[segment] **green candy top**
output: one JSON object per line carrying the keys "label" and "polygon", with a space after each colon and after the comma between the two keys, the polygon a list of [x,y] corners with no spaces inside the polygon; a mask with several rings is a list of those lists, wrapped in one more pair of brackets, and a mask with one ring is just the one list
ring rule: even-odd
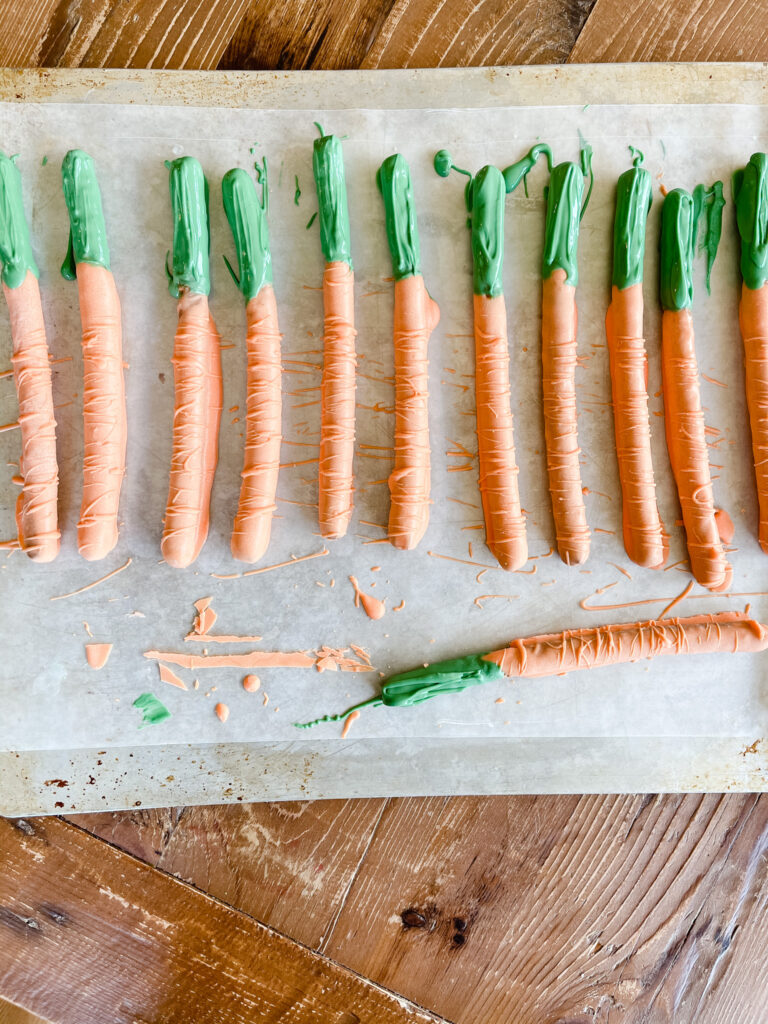
{"label": "green candy top", "polygon": [[92,158],[81,150],[69,150],[62,163],[63,190],[70,221],[68,250],[61,268],[62,275],[70,281],[76,278],[76,265],[80,263],[95,264],[110,270],[109,249],[107,239],[100,192]]}
{"label": "green candy top", "polygon": [[394,279],[398,280],[421,273],[419,237],[409,167],[402,155],[394,154],[384,161],[377,172],[376,181],[384,202],[387,237],[392,260]]}
{"label": "green candy top", "polygon": [[337,135],[322,135],[314,141],[313,160],[313,170],[318,198],[319,210],[321,247],[326,263],[345,262],[352,268],[349,219],[343,157],[341,143]]}
{"label": "green candy top", "polygon": [[504,200],[506,193],[503,173],[493,165],[485,165],[470,182],[471,243],[473,260],[473,290],[476,295],[497,296],[503,293],[502,275],[504,248]]}
{"label": "green candy top", "polygon": [[768,278],[768,155],[759,152],[752,155],[746,167],[733,175],[733,194],[737,212],[737,223],[741,239],[741,271],[744,283],[752,290],[760,289]]}
{"label": "green candy top", "polygon": [[442,177],[447,177],[452,169],[469,178],[465,192],[466,205],[470,215],[471,241],[473,257],[473,289],[475,294],[494,297],[503,294],[502,275],[504,247],[504,197],[525,180],[540,155],[544,154],[551,171],[552,160],[550,147],[545,144],[537,144],[520,160],[501,171],[490,165],[483,167],[476,176],[454,165],[450,153],[445,150],[439,150],[434,159],[434,170]]}
{"label": "green candy top", "polygon": [[661,303],[664,310],[677,311],[691,307],[693,299],[693,266],[701,217],[704,216],[704,237],[701,248],[707,252],[707,266],[706,285],[709,292],[711,271],[716,255],[722,228],[722,211],[724,204],[722,182],[717,181],[709,190],[698,184],[692,194],[679,187],[668,193],[662,206],[660,280]]}
{"label": "green candy top", "polygon": [[[577,251],[580,222],[589,202],[593,180],[591,172],[592,147],[586,146],[582,149],[580,163],[568,162],[560,163],[552,169],[549,187],[547,191],[547,207],[544,248],[542,262],[542,278],[547,279],[557,268],[566,272],[566,283],[576,286],[578,282]],[[585,174],[590,174],[590,188],[582,207]]]}
{"label": "green candy top", "polygon": [[166,266],[170,293],[178,298],[183,288],[195,293],[206,295],[210,294],[208,185],[200,163],[192,157],[185,156],[168,163],[170,196],[174,220],[172,267]]}
{"label": "green candy top", "polygon": [[265,205],[266,182],[262,182],[262,200],[258,197],[256,187],[250,175],[244,170],[238,168],[227,171],[222,182],[223,205],[234,239],[239,270],[239,278],[225,257],[225,262],[236,284],[244,296],[246,303],[256,296],[264,285],[272,283],[272,265]]}
{"label": "green candy top", "polygon": [[0,152],[0,258],[3,264],[2,273],[2,281],[8,288],[13,289],[21,285],[29,271],[38,279],[39,273],[32,251],[28,226],[25,215],[23,204],[20,174],[13,159]]}
{"label": "green candy top", "polygon": [[622,290],[642,282],[645,248],[646,223],[652,200],[651,176],[647,170],[640,166],[644,155],[636,149],[632,168],[624,172],[618,179],[614,228],[613,263],[613,285]]}
{"label": "green candy top", "polygon": [[354,711],[367,707],[381,706],[396,707],[411,707],[438,696],[461,692],[469,687],[505,677],[499,665],[487,659],[487,655],[471,655],[438,663],[392,676],[384,683],[380,694],[334,715],[327,715],[307,723],[295,723],[298,728],[309,728],[323,723],[341,721]]}

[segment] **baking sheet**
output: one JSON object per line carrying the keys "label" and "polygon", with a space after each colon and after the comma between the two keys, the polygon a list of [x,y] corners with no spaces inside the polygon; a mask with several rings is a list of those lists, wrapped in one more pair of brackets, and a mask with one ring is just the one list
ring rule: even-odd
{"label": "baking sheet", "polygon": [[[74,809],[132,804],[97,770],[90,795],[82,776],[100,751],[116,749],[118,762],[196,762],[195,750],[274,752],[305,770],[301,785],[308,795],[429,792],[443,775],[428,766],[450,757],[457,791],[482,773],[477,751],[492,740],[503,762],[537,740],[549,751],[651,748],[665,741],[709,750],[745,748],[764,734],[766,669],[760,657],[663,660],[552,679],[495,683],[409,710],[377,709],[362,716],[343,745],[335,724],[299,734],[292,723],[342,708],[375,692],[379,674],[503,644],[517,635],[652,616],[688,583],[684,564],[659,573],[632,566],[623,550],[603,319],[608,296],[613,189],[634,145],[642,149],[658,187],[649,223],[645,292],[654,456],[661,513],[670,535],[670,566],[686,557],[663,435],[656,291],[659,188],[727,179],[765,140],[765,110],[757,105],[565,105],[480,107],[482,90],[476,87],[466,108],[301,110],[65,103],[2,103],[0,133],[7,151],[19,152],[49,331],[55,370],[61,478],[62,554],[51,566],[34,566],[18,552],[4,555],[0,576],[3,609],[0,749],[18,753],[27,774],[44,762],[52,773],[22,799]],[[538,139],[551,143],[556,160],[577,158],[580,137],[594,146],[595,187],[580,240],[578,397],[584,485],[594,548],[588,564],[568,569],[551,552],[553,533],[545,473],[538,342],[544,167],[507,201],[505,278],[520,485],[532,558],[523,573],[505,574],[484,547],[476,480],[470,258],[460,178],[438,179],[430,164],[436,148],[448,147],[462,167],[511,163]],[[239,487],[244,410],[244,309],[220,257],[233,251],[219,196],[222,173],[266,154],[270,169],[270,228],[284,352],[284,440],[279,505],[266,566],[326,549],[316,526],[316,473],[322,321],[320,253],[310,164],[314,121],[347,138],[344,142],[355,267],[359,362],[355,516],[348,538],[327,544],[328,555],[250,577],[222,580],[211,575],[242,572],[228,550]],[[163,264],[172,233],[164,160],[188,153],[200,159],[211,183],[213,312],[224,342],[225,409],[209,541],[196,565],[179,573],[160,562],[159,545],[167,487],[173,390],[170,364],[176,305],[165,289]],[[120,544],[104,563],[86,564],[76,553],[82,435],[77,289],[57,274],[66,247],[67,219],[60,189],[60,158],[75,144],[92,152],[99,170],[116,279],[123,303],[129,441]],[[417,202],[425,280],[443,314],[429,346],[434,502],[429,530],[417,552],[397,552],[382,540],[387,517],[392,438],[391,270],[374,170],[397,148],[409,159]],[[735,520],[734,592],[758,596],[710,597],[696,585],[681,614],[751,605],[758,618],[767,614],[763,557],[756,541],[756,512],[737,317],[739,283],[733,208],[727,205],[723,240],[707,298],[700,264],[694,312],[700,370],[719,384],[703,380],[717,503]],[[149,648],[199,653],[203,644],[184,643],[198,598],[211,596],[218,616],[215,632],[262,635],[261,644],[207,645],[209,653],[363,646],[377,671],[367,674],[262,669],[258,694],[242,691],[242,669],[177,671],[194,689],[184,693],[159,682],[157,665],[141,656]],[[127,764],[128,792],[144,802],[256,797],[265,793],[255,780],[243,791],[244,762],[224,755],[231,785],[158,791],[145,768]],[[0,434],[0,537],[12,537],[18,431]],[[311,785],[318,757],[348,759],[354,746],[372,751],[336,790],[327,771],[320,794]],[[142,730],[132,700],[151,689],[173,713],[166,723]],[[386,617],[373,623],[354,604],[349,574],[388,605]],[[414,763],[412,784],[381,776],[387,743]],[[86,667],[86,621],[95,641],[114,642],[112,657],[100,673]],[[67,600],[49,601],[126,563],[132,565],[99,587]],[[578,601],[605,588],[592,604],[660,600],[624,610],[586,611]],[[269,798],[297,795],[295,771],[270,778]],[[14,385],[0,381],[0,421],[16,419]],[[538,789],[534,779],[500,768],[498,788]],[[602,789],[624,788],[628,775],[606,771]],[[43,786],[72,762],[66,787]],[[225,726],[213,714],[219,699],[232,709]],[[11,350],[7,324],[0,329],[4,366]],[[707,778],[706,764],[696,764],[687,783]],[[762,785],[762,774],[750,773],[748,787]]]}

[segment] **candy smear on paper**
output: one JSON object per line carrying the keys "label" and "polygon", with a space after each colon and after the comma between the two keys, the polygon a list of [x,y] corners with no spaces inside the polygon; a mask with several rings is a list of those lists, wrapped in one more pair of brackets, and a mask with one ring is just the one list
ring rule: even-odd
{"label": "candy smear on paper", "polygon": [[99,670],[105,666],[113,648],[113,643],[93,643],[85,645],[87,662],[92,669]]}
{"label": "candy smear on paper", "polygon": [[252,674],[248,674],[242,680],[243,689],[249,692],[255,692],[259,690],[261,683],[260,678],[256,675]]}
{"label": "candy smear on paper", "polygon": [[215,712],[220,721],[224,723],[228,720],[230,713],[229,707],[225,704],[220,702],[216,704],[215,708]]}
{"label": "candy smear on paper", "polygon": [[384,601],[373,596],[365,593],[360,589],[357,579],[353,576],[349,576],[349,580],[354,589],[355,595],[355,607],[360,607],[362,604],[363,609],[370,619],[376,620],[380,619],[384,616],[386,609]]}
{"label": "candy smear on paper", "polygon": [[171,717],[170,711],[150,692],[142,693],[133,703],[133,706],[142,712],[142,720],[138,728],[157,724]]}
{"label": "candy smear on paper", "polygon": [[187,687],[183,680],[177,675],[166,665],[159,663],[158,667],[161,681],[168,684],[183,690],[187,690]]}

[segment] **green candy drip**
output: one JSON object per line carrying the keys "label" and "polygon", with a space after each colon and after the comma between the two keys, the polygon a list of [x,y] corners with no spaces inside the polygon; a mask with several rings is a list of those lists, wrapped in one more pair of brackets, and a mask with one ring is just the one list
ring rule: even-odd
{"label": "green candy drip", "polygon": [[379,706],[398,707],[411,707],[438,696],[462,692],[467,688],[506,677],[500,667],[485,655],[473,655],[450,660],[391,676],[383,685],[381,693],[338,714],[325,716],[306,723],[295,723],[298,728],[309,728],[322,723],[342,721],[354,711],[367,707]]}
{"label": "green candy drip", "polygon": [[517,188],[521,181],[527,184],[527,176],[541,155],[545,155],[548,167],[552,168],[551,148],[545,144],[537,144],[520,160],[501,171],[494,166],[486,165],[473,177],[470,172],[456,166],[447,150],[439,150],[434,157],[434,167],[437,174],[446,178],[452,169],[469,178],[465,188],[465,199],[469,217],[473,258],[473,290],[476,295],[499,296],[503,291],[502,279],[504,244],[504,196]]}
{"label": "green candy drip", "polygon": [[3,264],[2,273],[2,281],[8,288],[13,289],[21,285],[29,272],[38,278],[39,272],[32,251],[28,225],[24,211],[20,173],[13,159],[0,152],[0,258]]}
{"label": "green candy drip", "polygon": [[166,270],[170,292],[176,299],[180,296],[182,289],[207,296],[210,292],[208,185],[200,164],[194,157],[185,156],[166,164],[169,169],[169,185],[174,224],[172,263],[170,269],[166,257]]}
{"label": "green candy drip", "polygon": [[640,166],[644,154],[630,146],[633,157],[633,166],[618,178],[614,227],[613,262],[613,285],[622,290],[642,282],[645,250],[646,223],[652,200],[652,186],[649,172]]}
{"label": "green candy drip", "polygon": [[678,311],[693,306],[693,267],[700,222],[703,214],[704,220],[704,238],[700,248],[707,252],[707,288],[709,292],[711,271],[716,255],[722,229],[722,211],[724,204],[722,182],[717,181],[709,190],[702,185],[695,186],[693,194],[679,188],[668,193],[662,206],[660,280],[661,303],[664,310]]}
{"label": "green candy drip", "polygon": [[524,184],[525,194],[528,195],[527,188],[527,177],[541,155],[545,156],[548,169],[551,173],[553,164],[551,149],[549,145],[541,143],[533,146],[523,158],[503,170],[503,175],[507,194],[512,192],[519,186],[521,179]]}
{"label": "green candy drip", "polygon": [[266,182],[262,180],[262,195],[260,200],[253,180],[246,171],[238,168],[227,171],[222,182],[222,193],[224,209],[233,235],[237,257],[239,275],[234,271],[225,255],[224,260],[235,283],[242,293],[246,303],[256,296],[264,285],[272,283],[272,265],[265,205]]}
{"label": "green candy drip", "polygon": [[384,202],[387,237],[392,261],[394,279],[398,280],[421,273],[419,237],[409,167],[402,155],[394,154],[385,160],[377,172],[376,181]]}
{"label": "green candy drip", "polygon": [[149,725],[155,725],[171,717],[171,712],[151,693],[147,692],[142,694],[133,702],[133,706],[142,712],[142,720],[138,728],[143,728]]}
{"label": "green candy drip", "polygon": [[[557,268],[566,272],[566,283],[576,286],[578,282],[577,252],[580,223],[590,200],[594,179],[592,171],[592,150],[590,146],[583,146],[579,163],[565,162],[557,165],[552,169],[549,187],[547,191],[547,208],[544,249],[542,263],[542,278],[547,279]],[[588,173],[590,177],[589,189],[583,203],[584,178]]]}
{"label": "green candy drip", "polygon": [[707,293],[711,295],[711,274],[721,238],[723,209],[725,205],[722,181],[716,181],[709,190],[700,184],[695,187],[693,195],[697,211],[697,222],[704,212],[704,236],[700,246],[700,251],[705,251],[707,255],[706,268],[706,285]]}
{"label": "green candy drip", "polygon": [[62,276],[69,280],[74,280],[76,276],[76,265],[80,263],[95,264],[110,270],[109,249],[107,239],[100,192],[92,158],[81,150],[69,150],[62,163],[63,192],[69,215],[70,227],[67,253],[61,267]]}
{"label": "green candy drip", "polygon": [[343,157],[341,143],[336,135],[324,135],[314,141],[313,170],[319,204],[320,236],[322,252],[326,263],[345,262],[352,268],[349,219]]}
{"label": "green candy drip", "polygon": [[741,241],[741,271],[744,282],[749,289],[758,290],[768,279],[768,155],[759,152],[752,155],[746,167],[733,175],[733,197],[736,204],[737,223]]}

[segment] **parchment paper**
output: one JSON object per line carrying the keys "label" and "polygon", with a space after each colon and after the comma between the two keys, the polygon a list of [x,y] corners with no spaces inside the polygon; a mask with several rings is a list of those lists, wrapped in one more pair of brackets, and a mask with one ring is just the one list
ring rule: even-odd
{"label": "parchment paper", "polygon": [[[300,741],[308,746],[339,734],[338,725],[299,733],[291,723],[344,707],[375,692],[380,676],[258,669],[261,692],[244,693],[241,670],[177,671],[195,689],[185,693],[160,682],[157,665],[141,657],[147,648],[197,652],[205,645],[184,643],[198,597],[212,596],[219,632],[262,635],[261,645],[207,645],[209,653],[362,645],[381,674],[498,646],[527,633],[651,617],[688,583],[685,545],[663,435],[657,296],[659,187],[726,181],[724,234],[708,297],[698,268],[694,314],[700,370],[721,384],[702,380],[717,501],[735,520],[734,593],[765,590],[765,559],[756,542],[756,508],[737,316],[739,278],[729,176],[765,143],[764,113],[757,107],[612,106],[451,110],[263,111],[113,106],[0,105],[0,137],[7,152],[18,152],[54,358],[55,378],[61,477],[62,552],[56,563],[41,566],[6,551],[1,568],[0,748],[22,750],[155,744]],[[270,229],[284,353],[284,463],[302,463],[317,456],[322,323],[318,226],[304,227],[317,207],[311,172],[313,120],[348,139],[344,142],[355,267],[359,362],[355,516],[348,538],[328,544],[329,556],[246,578],[217,580],[211,574],[241,572],[228,549],[242,463],[245,375],[243,303],[220,258],[233,248],[221,205],[221,174],[265,154],[270,168]],[[554,540],[546,476],[540,394],[540,260],[544,222],[543,167],[507,202],[505,271],[516,440],[531,559],[525,573],[505,574],[484,547],[475,456],[470,256],[461,178],[438,179],[430,163],[437,148],[448,147],[461,167],[507,166],[539,139],[551,142],[556,160],[577,158],[580,134],[594,146],[595,188],[579,244],[579,432],[593,548],[587,565],[568,569],[551,550]],[[373,709],[355,723],[352,738],[441,738],[454,757],[463,740],[497,737],[762,736],[766,719],[766,660],[756,656],[670,659],[543,680],[497,683],[405,710]],[[188,153],[200,158],[211,185],[213,312],[224,341],[225,400],[210,538],[195,567],[179,572],[160,562],[159,543],[167,491],[173,398],[171,355],[176,317],[162,267],[173,234],[164,160]],[[94,155],[101,183],[115,276],[123,307],[130,440],[119,546],[103,563],[87,564],[77,555],[75,531],[80,499],[82,434],[80,332],[76,287],[57,273],[66,248],[67,218],[60,185],[60,159],[74,145]],[[645,293],[654,457],[660,507],[670,538],[669,570],[655,573],[632,565],[624,553],[603,320],[609,293],[611,232],[615,179],[629,164],[628,144],[642,148],[658,188],[649,222]],[[374,171],[396,149],[410,161],[418,210],[424,277],[443,314],[430,346],[433,513],[426,537],[415,552],[397,552],[384,542],[393,426],[391,270]],[[265,566],[323,549],[316,522],[316,462],[281,470],[279,512]],[[19,453],[19,431],[0,433],[0,537],[14,536],[12,466]],[[705,597],[679,605],[681,614],[745,606],[766,619],[765,597]],[[132,700],[149,689],[173,712],[170,721],[142,730]],[[354,606],[349,574],[388,605],[386,617],[374,623]],[[96,640],[115,643],[108,666],[96,673],[85,664],[86,621]],[[50,602],[130,559],[128,570],[78,597]],[[578,601],[607,586],[595,605],[659,599],[634,608],[586,612]],[[11,423],[17,414],[13,382],[0,380],[0,420]],[[9,366],[10,340],[6,314],[0,315],[0,361]],[[225,726],[213,714],[219,699],[232,709]],[[431,552],[481,564],[476,566],[438,559]],[[465,446],[472,458],[446,454]]]}

